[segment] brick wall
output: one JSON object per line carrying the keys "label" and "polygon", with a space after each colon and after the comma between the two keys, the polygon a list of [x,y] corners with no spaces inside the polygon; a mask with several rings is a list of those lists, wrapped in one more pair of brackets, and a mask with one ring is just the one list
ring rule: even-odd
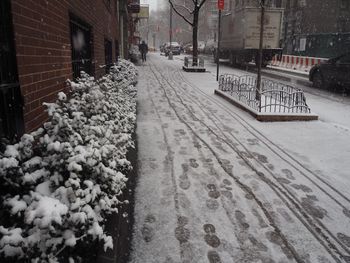
{"label": "brick wall", "polygon": [[25,132],[29,132],[39,127],[48,118],[44,111],[43,102],[51,102],[55,100],[59,91],[65,90],[65,80],[72,77],[71,49],[69,15],[70,12],[84,21],[92,27],[93,42],[93,71],[96,77],[100,76],[106,71],[100,66],[105,64],[104,38],[107,38],[113,42],[113,61],[115,58],[115,40],[118,39],[118,25],[115,5],[117,1],[99,0],[71,0],[67,1],[59,0],[12,0],[12,10],[19,79],[25,104],[24,111]]}

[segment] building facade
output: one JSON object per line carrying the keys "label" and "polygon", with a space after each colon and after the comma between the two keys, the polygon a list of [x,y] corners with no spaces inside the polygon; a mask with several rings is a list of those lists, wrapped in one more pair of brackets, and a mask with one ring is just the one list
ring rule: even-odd
{"label": "building facade", "polygon": [[283,5],[285,9],[283,40],[282,41],[285,54],[318,57],[329,57],[336,56],[343,52],[350,51],[350,1],[346,0],[329,0],[325,1],[313,0],[284,0]]}
{"label": "building facade", "polygon": [[57,99],[57,93],[66,89],[66,80],[78,77],[82,70],[98,78],[107,72],[110,65],[117,60],[119,55],[127,57],[127,43],[128,1],[119,0],[65,0],[36,1],[6,0],[2,0],[0,4],[1,12],[0,21],[1,26],[0,45],[1,50],[0,109],[0,138],[16,139],[24,132],[30,132],[40,127],[47,118],[43,105],[44,102],[51,102]]}

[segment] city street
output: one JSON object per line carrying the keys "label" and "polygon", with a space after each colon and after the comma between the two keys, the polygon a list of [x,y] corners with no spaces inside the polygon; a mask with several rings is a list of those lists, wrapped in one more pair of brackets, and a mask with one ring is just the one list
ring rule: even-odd
{"label": "city street", "polygon": [[[258,122],[250,115],[215,95],[214,91],[218,86],[215,77],[216,69],[213,63],[206,61],[207,73],[187,73],[182,70],[183,56],[176,57],[171,61],[157,53],[150,53],[145,63],[138,67],[139,71],[137,119],[138,161],[138,174],[135,197],[135,220],[132,243],[131,262],[168,262],[211,262],[350,262],[350,144],[350,98],[307,87],[302,87],[306,92],[306,100],[312,111],[319,115],[319,121],[303,122]],[[252,74],[223,65],[220,73]]]}

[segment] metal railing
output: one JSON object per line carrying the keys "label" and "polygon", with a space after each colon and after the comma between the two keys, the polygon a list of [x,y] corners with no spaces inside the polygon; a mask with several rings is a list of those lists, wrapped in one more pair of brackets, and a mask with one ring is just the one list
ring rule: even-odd
{"label": "metal railing", "polygon": [[219,79],[219,90],[229,93],[232,96],[249,107],[259,112],[278,113],[310,113],[311,111],[306,102],[306,99],[302,90],[286,84],[266,79],[262,79],[262,82],[260,94],[260,100],[256,100],[257,95],[256,86],[256,77],[249,75],[239,76],[231,74],[222,74]]}

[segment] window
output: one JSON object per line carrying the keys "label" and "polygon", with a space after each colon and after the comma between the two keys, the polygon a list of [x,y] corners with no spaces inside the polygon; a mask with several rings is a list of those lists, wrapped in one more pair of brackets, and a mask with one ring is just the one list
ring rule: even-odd
{"label": "window", "polygon": [[105,56],[105,65],[106,73],[109,73],[110,69],[111,66],[113,61],[112,60],[112,41],[111,41],[107,39],[104,40]]}
{"label": "window", "polygon": [[15,46],[13,40],[13,33],[11,11],[10,0],[2,0],[0,3],[0,151],[4,150],[2,146],[2,142],[5,138],[10,141],[16,140],[22,135],[24,130],[23,113],[23,103],[18,79]]}
{"label": "window", "polygon": [[115,43],[115,61],[118,61],[119,55],[119,42],[116,38]]}
{"label": "window", "polygon": [[105,5],[108,11],[109,10],[110,12],[111,6],[111,0],[104,0]]}
{"label": "window", "polygon": [[340,5],[341,9],[347,9],[348,7],[348,0],[341,0],[341,1]]}
{"label": "window", "polygon": [[275,7],[277,8],[281,8],[282,6],[282,0],[275,0]]}
{"label": "window", "polygon": [[299,0],[299,6],[301,7],[305,7],[306,5],[306,0]]}
{"label": "window", "polygon": [[72,59],[73,77],[75,78],[80,77],[80,72],[83,71],[91,75],[93,74],[92,69],[92,43],[91,26],[90,26],[82,20],[70,13],[70,35],[71,39]]}

